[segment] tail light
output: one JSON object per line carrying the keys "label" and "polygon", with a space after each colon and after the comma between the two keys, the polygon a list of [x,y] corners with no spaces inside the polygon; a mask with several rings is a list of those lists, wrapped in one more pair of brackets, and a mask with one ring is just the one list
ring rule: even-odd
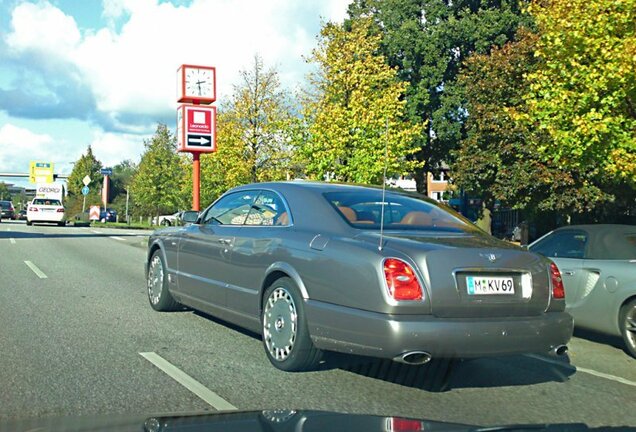
{"label": "tail light", "polygon": [[421,431],[425,430],[423,423],[421,421],[408,419],[398,418],[393,417],[387,419],[387,430],[390,432],[400,432]]}
{"label": "tail light", "polygon": [[29,209],[28,210],[33,212],[37,212],[39,210],[35,207],[29,207]]}
{"label": "tail light", "polygon": [[423,297],[423,291],[416,276],[414,271],[410,265],[401,260],[393,258],[385,259],[384,266],[384,272],[387,285],[389,292],[393,299],[398,300],[421,300]]}
{"label": "tail light", "polygon": [[64,212],[64,209],[62,208],[58,208],[57,211],[58,213],[63,212]]}
{"label": "tail light", "polygon": [[565,291],[560,271],[559,270],[555,263],[550,263],[550,272],[552,288],[552,297],[556,299],[561,299],[565,298]]}

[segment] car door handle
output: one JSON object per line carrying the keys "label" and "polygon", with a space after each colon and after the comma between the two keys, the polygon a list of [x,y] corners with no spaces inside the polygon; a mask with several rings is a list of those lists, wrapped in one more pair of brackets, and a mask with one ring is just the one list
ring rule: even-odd
{"label": "car door handle", "polygon": [[575,271],[571,270],[564,270],[564,275],[571,276],[573,276],[575,273]]}
{"label": "car door handle", "polygon": [[231,239],[227,239],[221,238],[217,241],[221,244],[225,245],[229,245],[233,242],[232,241]]}

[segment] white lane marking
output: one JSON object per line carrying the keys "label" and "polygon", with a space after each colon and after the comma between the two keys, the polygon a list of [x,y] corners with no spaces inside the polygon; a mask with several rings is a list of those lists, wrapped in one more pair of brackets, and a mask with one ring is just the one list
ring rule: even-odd
{"label": "white lane marking", "polygon": [[201,399],[217,410],[237,410],[237,408],[203,385],[154,352],[144,352],[139,354],[172,378],[185,387]]}
{"label": "white lane marking", "polygon": [[16,244],[16,242],[14,238],[10,238],[9,240],[11,244]]}
{"label": "white lane marking", "polygon": [[90,231],[96,234],[102,234],[102,232],[94,230],[91,229]]}
{"label": "white lane marking", "polygon": [[124,238],[116,236],[109,236],[109,238],[121,241],[127,241]]}
{"label": "white lane marking", "polygon": [[631,386],[636,387],[636,382],[628,380],[624,378],[600,372],[594,370],[581,367],[543,357],[539,355],[530,354],[526,354],[526,356],[542,361],[571,369],[576,371],[581,372],[598,377],[610,380],[616,382]]}
{"label": "white lane marking", "polygon": [[46,274],[45,274],[34,264],[30,261],[24,261],[24,262],[39,278],[43,279],[47,278]]}

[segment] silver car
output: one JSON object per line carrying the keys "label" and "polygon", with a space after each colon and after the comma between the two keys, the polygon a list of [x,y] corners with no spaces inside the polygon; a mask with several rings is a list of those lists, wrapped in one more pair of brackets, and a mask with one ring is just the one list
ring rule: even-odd
{"label": "silver car", "polygon": [[566,298],[566,309],[574,318],[575,326],[622,337],[629,353],[636,358],[636,226],[628,225],[608,225],[599,224],[562,227],[547,234],[529,246],[530,250],[548,257],[554,261],[562,272]]}
{"label": "silver car", "polygon": [[199,215],[194,224],[155,231],[149,239],[146,269],[148,294],[151,306],[158,311],[173,310],[184,304],[261,334],[266,354],[276,368],[291,371],[315,369],[325,350],[388,359],[409,364],[424,364],[433,357],[446,358],[494,356],[533,352],[564,352],[572,333],[572,317],[566,313],[563,288],[559,271],[550,260],[489,236],[452,211],[422,196],[353,185],[297,181],[246,185],[227,192]]}

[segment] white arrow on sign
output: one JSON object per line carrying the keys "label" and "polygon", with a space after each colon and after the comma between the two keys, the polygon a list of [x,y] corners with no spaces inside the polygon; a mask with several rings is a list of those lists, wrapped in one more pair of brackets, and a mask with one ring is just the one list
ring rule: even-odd
{"label": "white arrow on sign", "polygon": [[203,137],[198,137],[200,138],[188,138],[188,142],[193,143],[198,143],[199,145],[203,145],[208,143],[211,141]]}

